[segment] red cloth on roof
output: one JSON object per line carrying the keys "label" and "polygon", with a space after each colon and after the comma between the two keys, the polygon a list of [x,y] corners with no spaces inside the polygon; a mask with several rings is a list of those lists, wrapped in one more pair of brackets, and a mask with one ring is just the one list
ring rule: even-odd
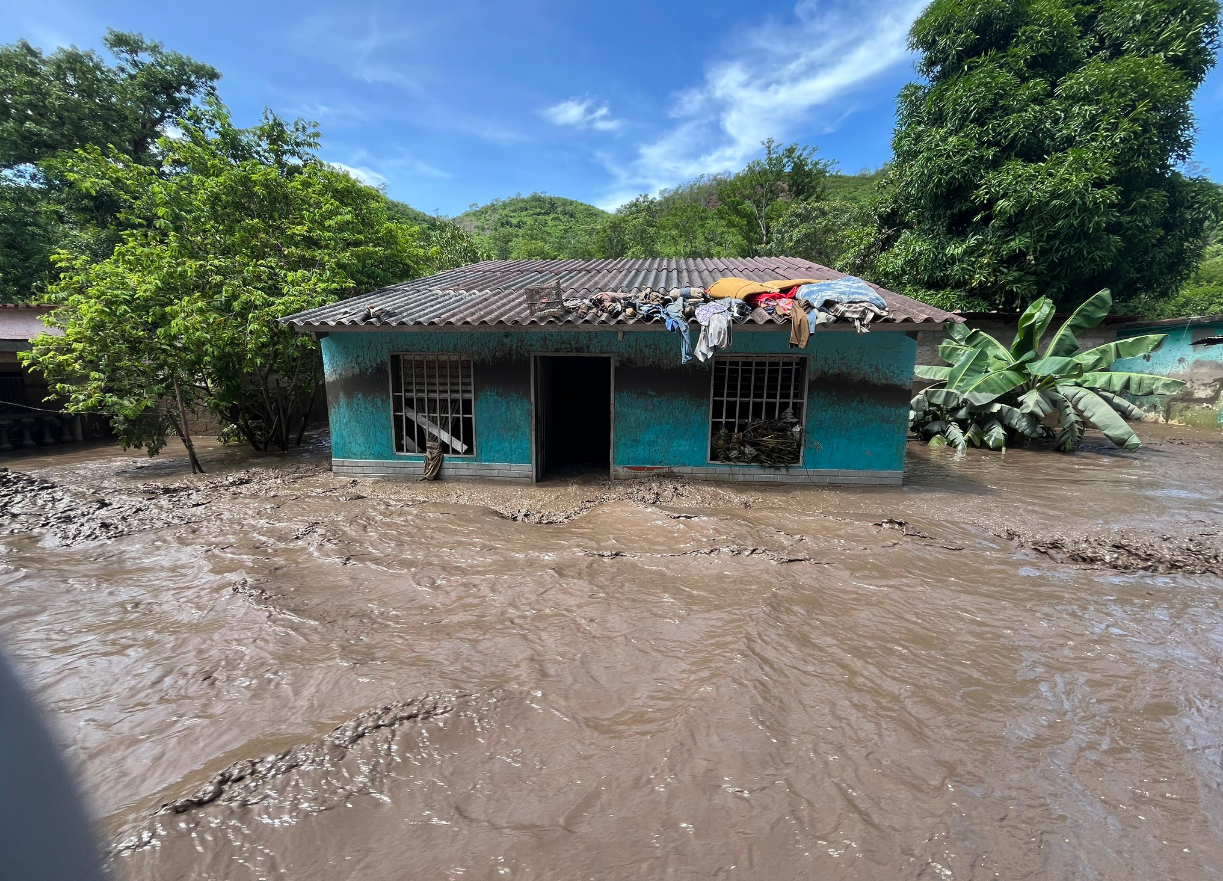
{"label": "red cloth on roof", "polygon": [[792,288],[791,291],[776,293],[770,292],[747,295],[744,300],[751,308],[766,308],[771,305],[776,305],[777,301],[789,299],[793,299]]}

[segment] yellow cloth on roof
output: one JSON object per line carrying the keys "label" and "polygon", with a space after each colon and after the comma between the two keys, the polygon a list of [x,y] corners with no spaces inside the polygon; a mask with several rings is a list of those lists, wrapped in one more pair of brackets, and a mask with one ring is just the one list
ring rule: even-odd
{"label": "yellow cloth on roof", "polygon": [[790,288],[805,284],[819,283],[827,280],[819,279],[772,280],[761,282],[757,282],[735,277],[727,277],[718,280],[708,288],[708,295],[714,299],[732,298],[741,299],[752,294],[763,293],[774,293]]}

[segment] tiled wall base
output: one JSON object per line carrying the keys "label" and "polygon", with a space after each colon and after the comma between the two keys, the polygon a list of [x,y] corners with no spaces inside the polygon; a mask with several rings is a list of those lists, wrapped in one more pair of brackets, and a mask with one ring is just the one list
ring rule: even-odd
{"label": "tiled wall base", "polygon": [[655,474],[668,474],[693,479],[744,482],[776,483],[796,485],[875,485],[898,486],[902,483],[903,471],[882,471],[791,468],[787,471],[758,466],[679,466],[663,468],[653,468],[616,466],[613,476],[618,479],[638,478]]}
{"label": "tiled wall base", "polygon": [[[779,470],[749,466],[708,466],[643,467],[617,466],[612,470],[615,479],[637,479],[654,475],[666,475],[702,480],[773,483],[797,485],[874,485],[897,486],[902,484],[903,471],[804,469]],[[420,459],[378,460],[333,459],[332,473],[343,476],[419,478],[424,464]],[[485,478],[531,482],[532,470],[530,464],[475,463],[457,459],[446,459],[441,470],[440,478]]]}
{"label": "tiled wall base", "polygon": [[[371,460],[333,459],[332,472],[337,475],[357,477],[386,477],[419,478],[423,471],[423,459],[401,460]],[[531,482],[532,470],[530,464],[478,463],[452,458],[444,460],[440,473],[440,478],[465,478],[476,477]]]}

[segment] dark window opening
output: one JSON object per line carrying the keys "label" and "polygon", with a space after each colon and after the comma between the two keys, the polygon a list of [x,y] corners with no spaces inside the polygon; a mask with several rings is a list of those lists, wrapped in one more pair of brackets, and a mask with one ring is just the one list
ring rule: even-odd
{"label": "dark window opening", "polygon": [[474,456],[474,400],[472,363],[470,358],[448,355],[416,355],[398,354],[391,357],[391,383],[396,453],[424,454],[430,441],[438,442],[443,453],[452,456]]}
{"label": "dark window opening", "polygon": [[539,356],[536,361],[535,384],[535,479],[559,473],[609,472],[611,464],[611,398],[612,362],[610,357],[580,356]]}
{"label": "dark window opening", "polygon": [[806,385],[806,359],[801,357],[777,356],[720,357],[713,360],[710,432],[710,461],[740,464],[791,465],[800,463],[802,452],[802,427],[805,421]]}

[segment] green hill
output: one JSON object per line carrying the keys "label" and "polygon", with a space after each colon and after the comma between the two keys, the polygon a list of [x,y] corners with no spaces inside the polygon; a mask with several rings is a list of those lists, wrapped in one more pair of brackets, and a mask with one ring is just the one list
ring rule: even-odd
{"label": "green hill", "polygon": [[865,203],[876,194],[878,184],[883,175],[883,168],[873,170],[867,170],[851,175],[839,173],[830,174],[827,179],[827,199],[832,200]]}
{"label": "green hill", "polygon": [[545,259],[593,256],[595,234],[608,216],[606,212],[587,203],[541,193],[494,200],[482,206],[474,206],[454,219],[456,223],[473,234],[481,243],[493,259]]}

